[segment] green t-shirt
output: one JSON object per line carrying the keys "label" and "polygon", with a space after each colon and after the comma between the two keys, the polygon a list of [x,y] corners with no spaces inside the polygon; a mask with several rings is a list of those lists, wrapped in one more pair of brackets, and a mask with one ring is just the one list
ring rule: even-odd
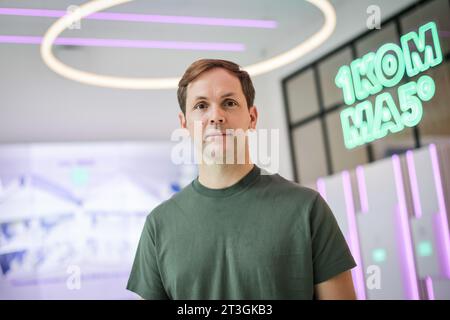
{"label": "green t-shirt", "polygon": [[261,169],[255,165],[251,171],[237,183],[224,189],[210,189],[200,184],[197,178],[189,185],[153,210],[148,216],[143,229],[128,283],[126,288],[146,299],[313,299],[315,285],[356,266],[343,236],[329,207],[316,191],[302,187],[275,174],[261,174]]}

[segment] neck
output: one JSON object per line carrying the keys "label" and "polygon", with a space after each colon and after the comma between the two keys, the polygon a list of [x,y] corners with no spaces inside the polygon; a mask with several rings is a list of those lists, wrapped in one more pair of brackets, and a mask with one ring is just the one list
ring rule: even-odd
{"label": "neck", "polygon": [[233,185],[239,181],[253,169],[254,164],[250,162],[243,164],[217,164],[209,165],[203,164],[199,165],[199,182],[204,186],[208,188],[215,189],[220,189],[229,187]]}
{"label": "neck", "polygon": [[[229,187],[235,184],[251,171],[254,165],[251,161],[247,138],[245,140],[245,148],[240,149],[235,140],[233,151],[234,150],[241,150],[243,153],[243,159],[238,158],[238,152],[233,153],[233,161],[227,163],[226,153],[222,154],[222,163],[213,163],[201,162],[199,165],[199,182],[204,186],[211,189],[221,189]],[[241,163],[240,160],[244,160]]]}

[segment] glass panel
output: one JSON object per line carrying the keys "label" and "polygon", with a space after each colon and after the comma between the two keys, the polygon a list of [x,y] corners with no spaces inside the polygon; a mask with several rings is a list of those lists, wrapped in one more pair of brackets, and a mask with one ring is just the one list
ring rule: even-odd
{"label": "glass panel", "polygon": [[296,158],[296,165],[299,181],[303,184],[314,183],[317,178],[327,175],[326,158],[323,137],[323,133],[320,120],[314,120],[300,127],[293,129],[293,136],[294,150]]}
{"label": "glass panel", "polygon": [[342,50],[328,58],[319,64],[318,69],[320,79],[321,89],[324,106],[325,108],[330,107],[334,105],[343,103],[342,91],[335,85],[335,78],[337,73],[340,66],[345,65],[349,65],[352,60],[352,56],[351,49],[352,48],[348,47]]}
{"label": "glass panel", "polygon": [[[406,128],[399,132],[395,133],[389,132],[387,136],[371,143],[372,147],[373,154],[374,160],[381,159],[392,155],[393,154],[400,154],[406,151],[415,147],[415,142],[413,128]],[[389,92],[393,98],[395,104],[399,110],[399,103],[397,90],[398,86],[393,87],[395,88],[386,88],[381,92]],[[376,95],[368,98],[374,106]],[[378,95],[382,93],[380,92]]]}
{"label": "glass panel", "polygon": [[[371,143],[374,160],[382,159],[396,153],[396,154],[401,153],[409,149],[414,148],[415,144],[414,134],[412,128],[407,128],[397,133],[390,133],[385,137]],[[355,43],[358,57],[360,57],[371,51],[376,52],[384,43],[394,43],[399,44],[399,37],[394,22],[392,22],[378,30],[371,33],[368,36]],[[398,108],[399,107],[397,89],[400,84],[392,88],[383,88],[382,92],[368,98],[374,106],[376,96],[377,96],[383,92],[390,92]]]}
{"label": "glass panel", "polygon": [[450,50],[450,5],[448,0],[434,0],[420,7],[405,15],[401,20],[402,32],[405,34],[410,31],[417,31],[420,26],[428,22],[432,21],[436,22],[438,28],[441,47],[444,54],[448,53]]}
{"label": "glass panel", "polygon": [[319,107],[314,79],[313,70],[311,68],[288,80],[286,85],[288,102],[291,119],[291,123],[299,121],[318,112],[319,111]]}
{"label": "glass panel", "polygon": [[353,169],[360,164],[368,163],[367,151],[366,146],[358,147],[350,150],[345,147],[344,142],[340,117],[340,113],[341,109],[327,114],[326,120],[328,135],[328,139],[330,147],[331,157],[333,169],[334,172],[338,172],[349,169]]}
{"label": "glass panel", "polygon": [[378,30],[373,31],[363,38],[355,43],[357,53],[358,57],[361,57],[367,53],[372,51],[375,52],[377,51],[379,47],[386,43],[394,43],[399,44],[399,37],[396,30],[395,24],[392,22]]}
{"label": "glass panel", "polygon": [[421,143],[424,145],[432,142],[435,143],[444,140],[449,140],[450,136],[450,108],[449,104],[450,98],[450,62],[447,62],[427,71],[426,74],[430,75],[435,80],[436,89],[434,97],[429,101],[423,103],[423,117],[419,125],[421,139]]}
{"label": "glass panel", "polygon": [[415,147],[414,137],[413,133],[413,129],[407,128],[400,132],[388,135],[382,139],[372,142],[372,147],[373,157],[375,161],[381,159],[388,157],[394,154],[401,154]]}

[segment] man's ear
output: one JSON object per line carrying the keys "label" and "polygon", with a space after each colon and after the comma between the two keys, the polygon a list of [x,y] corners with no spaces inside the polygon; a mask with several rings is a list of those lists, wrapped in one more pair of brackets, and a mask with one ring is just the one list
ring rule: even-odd
{"label": "man's ear", "polygon": [[258,117],[258,113],[256,107],[257,106],[253,106],[249,108],[249,109],[250,120],[249,129],[255,130],[256,128],[257,121]]}
{"label": "man's ear", "polygon": [[183,112],[179,112],[178,116],[179,118],[180,123],[180,127],[186,129],[186,118]]}

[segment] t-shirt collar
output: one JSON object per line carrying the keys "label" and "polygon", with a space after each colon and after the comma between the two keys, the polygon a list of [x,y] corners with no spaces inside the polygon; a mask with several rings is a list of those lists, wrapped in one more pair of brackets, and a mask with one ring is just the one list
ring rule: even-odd
{"label": "t-shirt collar", "polygon": [[253,165],[253,168],[242,178],[237,182],[229,187],[218,189],[212,189],[205,186],[200,183],[198,177],[192,181],[192,185],[194,189],[199,193],[211,197],[225,197],[230,196],[244,189],[257,179],[261,172],[261,169],[257,165]]}

